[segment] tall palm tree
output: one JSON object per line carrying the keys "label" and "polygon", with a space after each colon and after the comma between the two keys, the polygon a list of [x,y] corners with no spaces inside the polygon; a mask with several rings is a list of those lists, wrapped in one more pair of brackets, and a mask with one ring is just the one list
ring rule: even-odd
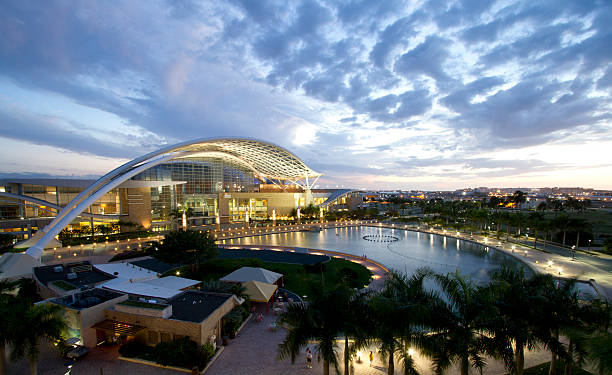
{"label": "tall palm tree", "polygon": [[578,248],[580,244],[580,234],[589,231],[592,227],[591,223],[584,219],[580,218],[573,218],[571,219],[570,220],[569,227],[574,231],[577,233],[576,242],[576,248]]}
{"label": "tall palm tree", "polygon": [[562,281],[555,280],[551,275],[544,275],[541,280],[541,292],[544,297],[540,312],[541,316],[540,323],[534,327],[542,329],[540,334],[543,344],[551,351],[551,360],[549,370],[550,375],[556,374],[556,365],[558,357],[568,358],[567,347],[559,340],[560,334],[567,335],[567,331],[572,328],[572,313],[578,309],[578,294],[575,288],[576,281],[571,279]]}
{"label": "tall palm tree", "polygon": [[437,296],[425,290],[423,286],[424,281],[433,271],[424,268],[416,271],[411,277],[395,272],[391,272],[382,291],[371,298],[369,302],[369,312],[368,321],[375,322],[370,333],[369,341],[380,345],[380,349],[388,363],[387,370],[389,375],[393,375],[395,370],[394,360],[397,353],[403,365],[405,374],[416,374],[415,364],[411,359],[408,350],[411,346],[425,348],[425,332],[424,327],[428,320],[431,305]]}
{"label": "tall palm tree", "polygon": [[566,242],[566,234],[568,230],[570,227],[570,218],[566,215],[560,215],[553,220],[553,224],[557,229],[563,233],[562,240],[562,245],[565,246]]}
{"label": "tall palm tree", "polygon": [[287,311],[280,317],[280,322],[288,326],[287,335],[279,347],[279,353],[278,357],[280,360],[288,358],[293,362],[310,339],[316,341],[314,348],[323,360],[323,369],[324,375],[329,375],[331,365],[339,375],[336,340],[342,338],[343,321],[346,315],[347,301],[351,296],[351,292],[343,284],[332,289],[326,289],[321,285],[311,290],[311,299],[309,303],[289,305]]}
{"label": "tall palm tree", "polygon": [[514,348],[511,343],[507,342],[508,348],[514,353],[511,361],[506,360],[506,365],[512,368],[515,375],[523,375],[524,367],[524,348],[536,349],[541,341],[541,330],[538,326],[542,319],[540,313],[544,298],[541,293],[542,275],[537,275],[527,279],[523,268],[516,268],[502,267],[492,275],[492,287],[495,297],[495,303],[499,311],[501,323],[496,328],[496,337],[506,337],[514,341]]}
{"label": "tall palm tree", "polygon": [[31,375],[36,375],[38,368],[39,342],[44,341],[51,342],[60,339],[62,334],[66,327],[66,323],[61,315],[61,307],[57,305],[49,303],[35,305],[24,305],[17,307],[21,315],[20,323],[16,329],[11,358],[15,360],[25,356],[29,359]]}
{"label": "tall palm tree", "polygon": [[540,212],[533,212],[529,215],[528,220],[529,224],[534,230],[534,248],[537,248],[537,238],[538,232],[543,226],[544,219],[544,215]]}
{"label": "tall palm tree", "polygon": [[479,286],[458,273],[444,275],[436,274],[433,277],[443,294],[444,311],[441,317],[441,328],[434,330],[431,336],[436,342],[438,348],[434,351],[433,362],[436,373],[440,373],[454,362],[459,362],[460,375],[468,375],[470,367],[478,369],[481,375],[486,364],[484,354],[499,358],[500,348],[504,346],[499,343],[491,329],[494,325],[489,323],[490,318],[498,316],[489,287]]}

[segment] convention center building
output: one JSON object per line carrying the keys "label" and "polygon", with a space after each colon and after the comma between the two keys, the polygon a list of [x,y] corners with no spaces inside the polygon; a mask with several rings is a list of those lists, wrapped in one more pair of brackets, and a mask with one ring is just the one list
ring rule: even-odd
{"label": "convention center building", "polygon": [[188,226],[193,227],[273,220],[282,221],[311,204],[323,210],[348,210],[360,203],[360,194],[347,190],[322,190],[313,188],[321,175],[309,167],[295,155],[282,147],[260,140],[236,138],[200,139],[166,147],[135,159],[117,168],[96,180],[60,178],[17,178],[0,180],[0,233],[11,233],[21,240],[31,238],[34,233],[44,228],[47,237],[55,236],[64,228],[71,229],[136,225],[147,230],[160,231],[171,229],[182,212],[187,212]]}

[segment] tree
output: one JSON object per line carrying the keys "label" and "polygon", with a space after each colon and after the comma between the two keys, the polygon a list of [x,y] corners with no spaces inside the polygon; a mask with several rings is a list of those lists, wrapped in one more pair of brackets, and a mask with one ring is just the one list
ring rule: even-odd
{"label": "tree", "polygon": [[[500,314],[500,320],[495,329],[497,337],[509,339],[505,344],[508,350],[512,350],[514,354],[512,360],[506,359],[506,366],[512,368],[515,375],[523,375],[524,367],[524,348],[535,349],[541,341],[541,330],[533,322],[541,322],[540,313],[544,298],[540,292],[540,287],[542,283],[542,275],[537,275],[530,278],[525,277],[524,269],[503,267],[493,274],[492,281],[492,290],[494,294],[494,302]],[[514,341],[513,348],[510,340]]]}
{"label": "tree", "polygon": [[394,272],[390,273],[381,292],[372,297],[368,302],[369,310],[368,322],[375,322],[369,329],[369,338],[380,345],[381,352],[388,362],[388,374],[393,375],[395,369],[394,358],[397,353],[404,367],[404,374],[413,374],[417,372],[408,350],[410,346],[425,348],[424,339],[425,333],[422,328],[430,315],[429,308],[435,298],[433,294],[424,289],[423,284],[426,277],[432,273],[427,269],[420,269],[410,277]]}
{"label": "tree", "polygon": [[576,232],[576,247],[577,249],[580,245],[580,234],[583,233],[588,232],[590,231],[592,227],[591,223],[585,220],[586,219],[576,218],[572,218],[571,220],[570,218],[569,226],[572,230]]}
{"label": "tree", "polygon": [[609,331],[612,320],[612,307],[608,301],[604,300],[595,300],[592,304],[593,311],[595,315],[596,319],[592,319],[595,330],[587,343],[589,357],[595,364],[599,375],[612,374],[612,335]]}
{"label": "tree", "polygon": [[30,305],[22,304],[17,306],[20,313],[20,323],[15,328],[15,335],[11,357],[14,361],[25,356],[30,360],[30,374],[37,375],[37,370],[40,341],[46,341],[51,342],[60,339],[62,332],[66,329],[66,324],[61,314],[61,306],[49,303],[35,305]]}
{"label": "tree", "polygon": [[533,212],[529,215],[528,220],[529,224],[534,230],[534,248],[537,248],[537,239],[538,231],[544,228],[545,226],[545,219],[542,213],[540,212]]}
{"label": "tree", "polygon": [[280,318],[280,322],[288,326],[286,337],[280,345],[278,357],[280,360],[290,358],[292,363],[311,339],[315,342],[314,349],[320,356],[323,361],[323,367],[324,375],[329,375],[330,366],[334,367],[339,374],[338,359],[336,354],[337,348],[336,340],[341,338],[348,306],[352,291],[341,284],[332,289],[327,289],[320,285],[312,289],[310,303],[290,304],[287,310]]}
{"label": "tree", "polygon": [[566,242],[566,235],[571,223],[570,218],[566,215],[562,215],[557,217],[553,220],[553,226],[563,233],[562,240],[562,245],[565,246]]}
{"label": "tree", "polygon": [[454,362],[458,362],[461,375],[468,375],[470,366],[476,368],[481,373],[486,365],[484,353],[497,358],[503,349],[503,344],[499,342],[491,329],[495,325],[488,322],[490,318],[498,316],[489,288],[477,285],[457,272],[458,273],[443,275],[437,274],[433,276],[435,281],[444,295],[444,309],[440,317],[441,328],[434,330],[431,336],[436,343],[433,359],[435,372],[440,373]]}
{"label": "tree", "polygon": [[571,331],[572,321],[572,312],[578,308],[578,295],[575,289],[575,280],[556,281],[551,275],[546,275],[541,278],[541,289],[543,297],[541,308],[541,318],[537,325],[541,330],[541,336],[544,344],[551,352],[551,360],[549,368],[549,374],[552,375],[556,374],[556,365],[558,357],[567,358],[568,354],[565,346],[560,342],[559,338],[562,333],[566,335]]}
{"label": "tree", "polygon": [[525,201],[526,203],[526,197],[525,193],[519,190],[518,190],[514,192],[512,196],[512,202],[515,203],[516,207],[519,208]]}
{"label": "tree", "polygon": [[0,233],[0,248],[11,246],[13,244],[14,240],[16,237],[10,234],[6,234]]}
{"label": "tree", "polygon": [[219,253],[213,237],[206,232],[188,230],[186,231],[172,231],[166,234],[163,241],[159,246],[158,251],[154,253],[155,257],[165,262],[173,264],[181,263],[186,264],[190,263],[193,267],[197,267],[198,264],[214,257]]}

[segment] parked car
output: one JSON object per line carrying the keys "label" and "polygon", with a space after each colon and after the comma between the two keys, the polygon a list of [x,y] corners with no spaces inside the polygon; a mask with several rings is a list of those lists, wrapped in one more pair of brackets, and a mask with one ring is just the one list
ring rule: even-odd
{"label": "parked car", "polygon": [[78,360],[88,354],[89,350],[85,347],[80,345],[74,345],[74,347],[66,352],[65,357],[68,359]]}

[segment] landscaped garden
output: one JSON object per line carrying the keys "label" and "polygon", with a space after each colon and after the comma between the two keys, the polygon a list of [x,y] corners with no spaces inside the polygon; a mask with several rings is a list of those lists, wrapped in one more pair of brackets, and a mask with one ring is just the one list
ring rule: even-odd
{"label": "landscaped garden", "polygon": [[[283,274],[284,288],[301,296],[310,295],[311,285],[315,282],[335,285],[342,280],[346,281],[351,288],[361,289],[370,282],[371,272],[364,266],[343,259],[331,258],[329,262],[309,265],[263,262],[255,258],[243,258],[239,259],[212,259],[198,265],[197,269],[190,266],[184,266],[179,269],[180,275],[189,278],[199,280],[216,280],[242,267],[260,267],[272,271]],[[167,274],[176,274],[176,270],[170,272]]]}

